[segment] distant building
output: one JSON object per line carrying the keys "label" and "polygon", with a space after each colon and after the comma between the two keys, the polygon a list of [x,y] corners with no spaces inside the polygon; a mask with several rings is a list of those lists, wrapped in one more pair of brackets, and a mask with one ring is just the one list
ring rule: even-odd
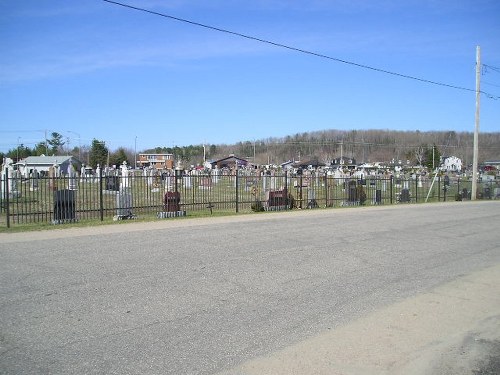
{"label": "distant building", "polygon": [[485,161],[483,164],[484,166],[488,166],[496,168],[498,170],[500,170],[500,160],[489,160],[491,161]]}
{"label": "distant building", "polygon": [[30,156],[26,158],[21,160],[16,164],[18,169],[22,175],[27,177],[36,170],[39,173],[43,174],[48,173],[50,167],[57,167],[61,174],[68,174],[68,169],[70,165],[75,169],[73,170],[79,171],[82,165],[79,160],[72,156],[66,156],[58,155],[56,156]]}
{"label": "distant building", "polygon": [[227,168],[231,169],[235,167],[244,167],[248,165],[249,163],[246,159],[240,158],[233,155],[228,155],[230,156],[217,160],[209,162],[214,169],[217,165],[218,169]]}
{"label": "distant building", "polygon": [[299,161],[294,163],[293,165],[295,168],[308,169],[316,169],[320,167],[324,167],[326,165],[323,163],[319,162],[318,158],[306,161]]}
{"label": "distant building", "polygon": [[295,162],[291,160],[287,160],[289,161],[283,163],[280,165],[283,170],[289,170],[293,169],[293,166]]}
{"label": "distant building", "polygon": [[153,167],[157,169],[174,169],[174,154],[150,153],[144,153],[138,155],[137,165],[139,168],[148,167]]}
{"label": "distant building", "polygon": [[452,172],[460,172],[462,169],[462,162],[460,158],[453,156],[449,156],[451,157],[443,157],[442,163],[442,167],[447,171]]}

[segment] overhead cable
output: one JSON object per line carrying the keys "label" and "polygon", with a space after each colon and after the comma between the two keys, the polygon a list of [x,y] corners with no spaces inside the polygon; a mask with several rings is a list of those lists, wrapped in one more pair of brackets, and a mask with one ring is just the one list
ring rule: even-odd
{"label": "overhead cable", "polygon": [[[212,26],[162,13],[110,0],[104,0],[102,1],[131,9],[166,18],[185,23],[204,28],[244,38],[278,47],[306,54],[334,61],[353,66],[399,77],[413,80],[435,85],[442,86],[454,89],[472,92],[476,92],[476,90],[464,87],[449,84],[430,80],[390,71],[383,69],[361,64],[346,60],[337,58],[322,54],[283,44],[260,38],[221,28]],[[493,99],[500,99],[500,96],[495,96],[483,91],[479,92]]]}

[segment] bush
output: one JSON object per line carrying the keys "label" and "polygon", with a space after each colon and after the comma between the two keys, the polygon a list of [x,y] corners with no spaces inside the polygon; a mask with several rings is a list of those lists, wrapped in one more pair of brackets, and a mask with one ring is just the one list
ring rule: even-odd
{"label": "bush", "polygon": [[256,212],[260,212],[264,211],[264,206],[263,206],[261,201],[257,200],[251,205],[251,207],[252,211]]}

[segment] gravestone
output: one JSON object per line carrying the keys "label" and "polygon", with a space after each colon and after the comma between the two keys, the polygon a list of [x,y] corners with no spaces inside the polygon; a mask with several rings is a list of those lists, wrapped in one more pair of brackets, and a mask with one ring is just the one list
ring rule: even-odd
{"label": "gravestone", "polygon": [[[13,160],[9,158],[5,158],[4,161],[1,174],[1,184],[0,189],[2,192],[2,196],[1,194],[2,199],[7,199],[7,189],[8,191],[9,198],[16,198],[21,196],[18,186],[18,175],[17,171],[13,167]],[[6,184],[6,180],[7,182],[7,187]]]}
{"label": "gravestone", "polygon": [[109,176],[105,176],[105,190],[110,191],[119,191],[119,178],[120,177],[111,175]]}
{"label": "gravestone", "polygon": [[288,193],[286,188],[281,190],[271,191],[266,192],[267,200],[265,209],[268,211],[273,211],[286,210],[288,202]]}
{"label": "gravestone", "polygon": [[68,165],[67,173],[68,175],[68,189],[71,190],[77,190],[77,178],[75,169],[71,162]]}
{"label": "gravestone", "polygon": [[167,191],[164,196],[164,202],[163,211],[157,213],[157,218],[168,218],[175,217],[186,216],[186,211],[181,211],[180,206],[180,193],[178,192]]}
{"label": "gravestone", "polygon": [[180,209],[180,193],[178,192],[173,192],[169,191],[165,193],[164,198],[164,210],[168,212],[172,212],[179,211]]}
{"label": "gravestone", "polygon": [[101,169],[99,164],[97,164],[95,176],[95,180],[94,181],[98,183],[100,182],[101,174]]}
{"label": "gravestone", "polygon": [[217,184],[219,180],[221,170],[220,172],[220,170],[216,165],[215,167],[212,171],[212,180],[213,184]]}
{"label": "gravestone", "polygon": [[276,185],[277,187],[275,172],[273,169],[270,174],[270,189],[272,190],[276,190]]}
{"label": "gravestone", "polygon": [[80,172],[80,181],[81,183],[85,182],[86,172],[85,166],[82,162]]}
{"label": "gravestone", "polygon": [[129,176],[129,172],[126,161],[123,161],[122,165],[120,167],[121,172],[120,185],[120,190],[126,190],[129,188],[130,184]]}
{"label": "gravestone", "polygon": [[39,186],[39,179],[40,175],[36,168],[34,168],[32,172],[31,177],[30,191],[37,191]]}
{"label": "gravestone", "polygon": [[409,189],[402,189],[401,192],[399,201],[402,203],[406,203],[410,202],[410,193]]}
{"label": "gravestone", "polygon": [[348,201],[350,204],[354,204],[358,202],[359,200],[356,181],[352,180],[348,182]]}
{"label": "gravestone", "polygon": [[494,188],[494,199],[496,199],[500,198],[500,189],[499,187],[495,187],[497,188]]}
{"label": "gravestone", "polygon": [[483,198],[486,199],[491,199],[491,189],[489,187],[485,187],[483,193]]}
{"label": "gravestone", "polygon": [[117,220],[134,219],[137,217],[132,213],[133,204],[132,195],[129,189],[122,189],[116,196],[116,214],[113,218],[113,220]]}
{"label": "gravestone", "polygon": [[317,208],[319,207],[317,202],[315,198],[315,194],[314,189],[310,188],[308,191],[308,202],[307,207],[308,209]]}
{"label": "gravestone", "polygon": [[199,188],[202,189],[210,189],[210,188],[212,184],[212,179],[211,179],[208,177],[201,177],[200,182]]}
{"label": "gravestone", "polygon": [[470,200],[471,198],[471,194],[468,190],[467,188],[463,188],[462,193],[462,199],[466,199]]}
{"label": "gravestone", "polygon": [[187,174],[183,176],[183,184],[184,188],[189,189],[191,189],[192,185],[192,176],[189,174]]}

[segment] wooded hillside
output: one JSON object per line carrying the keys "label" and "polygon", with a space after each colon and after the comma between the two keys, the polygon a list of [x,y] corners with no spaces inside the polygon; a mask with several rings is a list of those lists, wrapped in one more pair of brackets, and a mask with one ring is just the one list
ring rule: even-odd
{"label": "wooded hillside", "polygon": [[[354,130],[350,131],[334,130],[326,130],[314,132],[297,134],[280,138],[270,138],[263,140],[240,142],[234,145],[219,145],[210,147],[210,153],[207,152],[207,159],[213,159],[233,154],[253,160],[255,154],[255,162],[259,164],[279,164],[288,160],[304,160],[317,159],[322,162],[328,162],[341,156],[352,157],[359,163],[364,162],[389,162],[393,160],[409,160],[413,163],[417,162],[419,155],[423,149],[435,146],[442,156],[456,156],[462,159],[464,165],[472,164],[473,152],[473,132],[438,131],[434,132],[381,130]],[[500,132],[493,133],[482,133],[479,137],[479,163],[489,160],[500,160]]]}

